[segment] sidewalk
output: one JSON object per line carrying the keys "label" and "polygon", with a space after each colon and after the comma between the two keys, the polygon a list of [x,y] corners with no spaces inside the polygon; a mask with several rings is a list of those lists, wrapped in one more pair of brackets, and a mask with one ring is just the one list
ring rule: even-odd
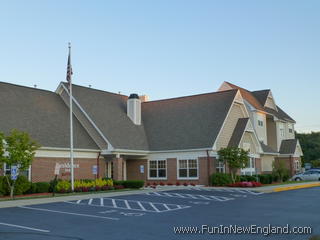
{"label": "sidewalk", "polygon": [[[247,190],[265,193],[279,192],[284,191],[299,189],[304,188],[316,187],[320,187],[320,181],[313,181],[309,182],[305,182],[301,183],[297,182],[297,183],[279,185],[267,186],[251,188],[247,188],[229,187],[211,187],[213,186],[208,187],[201,185],[203,186],[194,186],[195,188],[212,189],[212,190],[217,189],[226,189]],[[184,190],[185,186],[158,186],[157,189],[158,191],[175,190],[180,189]]]}
{"label": "sidewalk", "polygon": [[60,202],[68,201],[81,200],[94,198],[113,197],[127,195],[139,194],[144,193],[158,191],[160,190],[150,189],[143,189],[141,190],[135,190],[108,192],[101,193],[81,194],[78,195],[64,196],[48,197],[42,198],[26,199],[16,200],[0,201],[0,208],[4,208],[22,206],[31,205],[42,204]]}

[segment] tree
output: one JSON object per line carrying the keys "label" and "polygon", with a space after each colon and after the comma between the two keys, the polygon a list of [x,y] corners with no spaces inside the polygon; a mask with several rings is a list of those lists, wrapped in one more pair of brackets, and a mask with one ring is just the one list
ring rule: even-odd
{"label": "tree", "polygon": [[[40,146],[34,141],[30,137],[28,133],[16,130],[12,130],[10,135],[6,136],[2,133],[0,133],[0,164],[1,168],[4,164],[11,166],[16,166],[20,172],[28,169],[31,164],[35,154],[36,149]],[[10,175],[6,174],[5,176],[10,190],[10,197],[13,198],[15,184],[16,180],[10,181]]]}
{"label": "tree", "polygon": [[314,160],[320,160],[320,132],[313,132],[309,133],[296,133],[296,136],[300,143],[304,156],[303,155],[304,161],[309,163]]}
{"label": "tree", "polygon": [[284,161],[280,160],[277,160],[272,163],[272,169],[273,175],[277,177],[277,178],[280,182],[284,182],[282,181],[289,176],[289,170],[286,166]]}
{"label": "tree", "polygon": [[249,151],[245,151],[244,149],[236,147],[226,147],[228,148],[223,148],[218,151],[219,157],[219,161],[222,161],[229,167],[233,183],[235,183],[236,179],[236,174],[239,169],[245,168],[249,161]]}

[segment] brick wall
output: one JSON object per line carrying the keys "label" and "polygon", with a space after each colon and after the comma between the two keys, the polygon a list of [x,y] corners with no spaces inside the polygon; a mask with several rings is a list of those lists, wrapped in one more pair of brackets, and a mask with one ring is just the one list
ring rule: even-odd
{"label": "brick wall", "polygon": [[[31,178],[33,182],[46,181],[51,181],[54,177],[54,171],[56,163],[63,164],[70,163],[70,158],[43,158],[45,157],[37,158],[37,157],[33,160],[31,174]],[[96,176],[92,174],[92,166],[97,164],[97,159],[91,158],[79,158],[74,160],[74,164],[78,164],[79,168],[74,168],[75,179],[94,179]],[[104,160],[100,158],[99,163],[99,171],[100,177],[104,177],[106,170],[106,165]],[[60,171],[58,178],[63,179],[70,180],[70,172],[66,171],[63,167]]]}
{"label": "brick wall", "polygon": [[[145,159],[128,159],[126,160],[127,168],[127,179],[130,180],[141,180],[146,181],[147,179],[148,172],[147,167],[147,160]],[[140,170],[140,166],[143,165],[144,167],[144,173],[141,173]]]}
{"label": "brick wall", "polygon": [[[208,167],[208,161],[207,157],[198,158],[199,164],[199,179],[193,180],[179,180],[177,176],[177,158],[167,158],[167,180],[156,180],[152,179],[148,180],[148,159],[126,159],[127,167],[127,180],[143,180],[147,183],[151,184],[155,183],[159,184],[160,183],[169,184],[167,183],[176,184],[178,181],[180,184],[187,183],[191,183],[205,185],[209,184],[209,177],[215,170],[215,158],[210,157],[210,162]],[[140,167],[142,164],[144,167],[144,173],[140,173]]]}
{"label": "brick wall", "polygon": [[276,159],[276,163],[278,160],[278,162],[280,161],[284,162],[287,169],[289,169],[290,173],[291,176],[296,174],[296,172],[294,168],[294,164],[295,160],[299,160],[300,162],[300,166],[301,164],[301,158],[299,157],[277,157]]}

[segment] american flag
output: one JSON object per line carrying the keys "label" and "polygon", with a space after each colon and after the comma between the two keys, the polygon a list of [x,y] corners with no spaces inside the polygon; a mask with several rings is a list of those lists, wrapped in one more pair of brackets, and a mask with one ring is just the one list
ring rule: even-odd
{"label": "american flag", "polygon": [[69,42],[69,52],[68,59],[67,68],[67,72],[66,79],[69,84],[71,84],[71,78],[73,74],[71,63],[71,46]]}

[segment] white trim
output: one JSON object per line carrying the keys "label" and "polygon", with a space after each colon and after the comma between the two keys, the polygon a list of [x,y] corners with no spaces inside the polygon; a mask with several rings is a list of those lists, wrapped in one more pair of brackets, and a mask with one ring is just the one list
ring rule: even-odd
{"label": "white trim", "polygon": [[[193,159],[194,158],[189,158],[185,159],[177,158],[176,167],[177,165],[177,180],[199,180],[199,158]],[[179,161],[181,160],[186,160],[187,162],[187,174],[189,174],[189,160],[196,160],[197,162],[197,177],[180,177],[179,174]]]}
{"label": "white trim", "polygon": [[103,155],[114,155],[116,154],[127,155],[143,157],[147,157],[156,160],[160,158],[166,159],[169,158],[177,158],[177,154],[179,156],[191,155],[197,157],[206,157],[206,151],[208,150],[211,154],[211,156],[216,157],[217,153],[212,150],[214,149],[208,148],[204,148],[202,149],[188,149],[178,150],[158,151],[147,151],[135,150],[115,149],[114,151],[102,150],[101,153]]}
{"label": "white trim", "polygon": [[31,183],[32,179],[32,165],[29,165],[28,174],[28,181],[30,181]]}
{"label": "white trim", "polygon": [[[101,131],[96,125],[94,122],[85,111],[74,97],[72,95],[72,99],[74,102],[79,108],[88,120],[93,126],[95,129],[103,139],[108,145],[108,149],[113,149],[113,147],[110,142],[110,141],[107,140],[107,139]],[[70,97],[69,93],[63,83],[62,86],[63,87],[65,91],[69,96]]]}
{"label": "white trim", "polygon": [[[68,149],[63,150],[49,149],[41,149],[41,148],[35,151],[35,157],[39,157],[58,158],[68,158],[70,157],[70,153]],[[99,151],[80,151],[74,150],[74,157],[77,158],[92,158],[96,159],[97,157],[97,153],[99,153]]]}
{"label": "white trim", "polygon": [[[147,164],[147,169],[148,173],[147,178],[149,180],[167,180],[168,178],[168,166],[167,162],[168,163],[167,159],[162,159],[152,160],[148,159]],[[150,177],[150,161],[156,161],[157,163],[157,167],[156,172],[157,170],[157,176],[158,174],[158,161],[165,161],[166,165],[166,177]]]}
{"label": "white trim", "polygon": [[[38,149],[43,150],[48,150],[63,151],[70,151],[70,148],[66,148],[54,147],[41,147]],[[74,151],[83,152],[94,152],[96,153],[101,151],[99,149],[93,150],[95,149],[84,149],[74,148]]]}

